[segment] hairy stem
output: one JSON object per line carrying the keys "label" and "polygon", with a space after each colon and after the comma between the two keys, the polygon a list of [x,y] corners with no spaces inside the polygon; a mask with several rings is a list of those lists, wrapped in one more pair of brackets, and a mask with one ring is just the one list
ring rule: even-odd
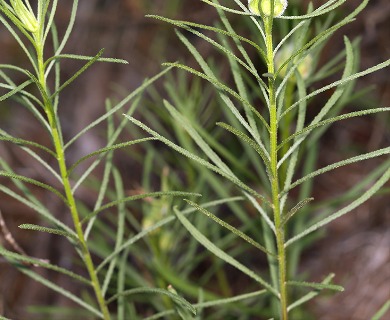
{"label": "hairy stem", "polygon": [[36,35],[36,46],[38,69],[38,79],[44,103],[45,110],[49,123],[54,146],[61,177],[63,186],[65,193],[68,207],[71,213],[74,226],[78,239],[79,245],[84,263],[88,271],[93,289],[98,303],[103,316],[104,320],[110,320],[111,318],[102,291],[100,283],[98,279],[93,261],[88,247],[86,241],[80,220],[80,218],[71,186],[68,174],[68,170],[66,162],[64,149],[59,127],[60,128],[58,120],[56,116],[48,88],[46,83],[43,50],[44,44],[39,40],[41,35]]}
{"label": "hairy stem", "polygon": [[[280,311],[282,320],[288,320],[287,308],[288,304],[286,282],[286,255],[284,243],[285,236],[285,232],[281,222],[281,214],[279,196],[279,171],[277,167],[278,159],[278,154],[277,150],[278,142],[278,121],[275,88],[274,78],[270,77],[268,82],[269,98],[270,126],[270,146],[271,176],[272,204],[273,202],[273,214],[276,231],[276,238],[278,258],[279,279]],[[268,74],[274,75],[273,38],[272,33],[273,19],[272,17],[264,17],[265,32],[266,36],[267,62]]]}

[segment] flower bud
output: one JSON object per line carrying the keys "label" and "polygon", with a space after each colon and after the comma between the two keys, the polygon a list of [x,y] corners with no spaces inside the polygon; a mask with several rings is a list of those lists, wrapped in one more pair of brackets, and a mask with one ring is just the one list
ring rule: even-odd
{"label": "flower bud", "polygon": [[[275,56],[275,65],[277,69],[294,53],[294,46],[290,43],[286,43],[281,49]],[[297,67],[297,70],[303,79],[307,79],[310,75],[312,71],[313,65],[313,58],[309,53],[300,63]],[[287,65],[280,71],[279,75],[282,77],[286,77],[286,73]],[[291,82],[296,80],[294,76],[290,78]],[[299,59],[297,57],[292,60],[295,62]]]}
{"label": "flower bud", "polygon": [[21,22],[24,28],[28,31],[32,33],[34,33],[38,30],[39,26],[38,22],[33,12],[28,8],[26,6],[23,0],[11,0],[11,4],[14,10],[17,17]]}
{"label": "flower bud", "polygon": [[274,6],[273,17],[277,17],[281,16],[284,12],[287,6],[287,0],[249,0],[248,3],[249,8],[251,12],[257,15],[261,15],[262,14],[266,16],[271,16],[272,6],[272,1],[274,1]]}

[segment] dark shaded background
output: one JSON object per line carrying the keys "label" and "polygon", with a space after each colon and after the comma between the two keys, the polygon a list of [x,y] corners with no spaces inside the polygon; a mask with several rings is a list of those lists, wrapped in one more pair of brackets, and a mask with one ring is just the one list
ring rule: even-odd
{"label": "dark shaded background", "polygon": [[[168,0],[81,0],[75,30],[64,52],[93,55],[105,47],[105,55],[129,60],[129,65],[98,64],[82,76],[78,83],[67,88],[61,99],[61,115],[66,137],[70,138],[103,112],[105,97],[119,95],[112,84],[132,90],[142,83],[143,79],[159,71],[161,61],[184,60],[188,54],[176,39],[171,26],[145,18],[145,14],[151,13],[204,23],[211,23],[215,17],[215,10],[197,0],[172,1]],[[375,198],[329,226],[326,240],[321,240],[305,253],[301,271],[310,270],[313,280],[320,280],[323,275],[333,272],[337,274],[336,282],[340,282],[346,287],[346,291],[333,297],[318,299],[310,305],[318,320],[367,320],[390,296],[390,200],[384,196]],[[386,0],[372,0],[367,8],[357,21],[342,30],[325,50],[325,56],[331,56],[342,50],[342,34],[347,34],[351,38],[362,36],[361,70],[390,58],[390,2]],[[344,145],[352,145],[364,153],[390,144],[389,117],[382,116],[358,118],[332,126],[323,143],[319,166],[339,160]],[[67,305],[69,302],[22,276],[4,261],[0,259],[0,313],[18,320],[27,319],[23,309],[30,304]],[[39,222],[36,215],[17,203],[0,194],[0,208],[13,235],[28,253],[33,256],[47,257],[63,266],[69,263],[66,252],[70,249],[57,238],[18,231],[18,224]],[[381,162],[375,160],[342,168],[317,180],[317,197],[330,197],[352,186]],[[15,105],[10,108],[5,104],[0,104],[0,127],[22,137],[28,135],[29,139],[43,140],[45,135],[36,128],[27,113]],[[358,82],[358,87],[376,84],[376,95],[371,97],[376,106],[389,106],[390,96],[389,69],[365,77]],[[32,165],[18,150],[0,142],[0,155],[28,176],[37,177],[45,174],[40,167]],[[25,63],[23,54],[4,28],[0,26],[0,63],[21,64]],[[74,159],[100,147],[101,143],[99,136],[92,132],[83,136],[74,150]],[[69,1],[60,1],[57,17],[59,29],[63,29],[69,18]],[[65,61],[63,69],[64,79],[80,66],[71,61]],[[61,216],[61,209],[50,195],[42,194],[42,198]],[[350,0],[342,7],[345,12],[359,4],[360,0]],[[209,48],[200,41],[194,40],[203,53],[208,54]],[[59,277],[65,287],[70,285]],[[0,183],[10,183],[1,179]]]}

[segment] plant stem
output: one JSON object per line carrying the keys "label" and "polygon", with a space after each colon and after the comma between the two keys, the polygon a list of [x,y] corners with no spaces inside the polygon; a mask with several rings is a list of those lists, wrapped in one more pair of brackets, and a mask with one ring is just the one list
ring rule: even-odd
{"label": "plant stem", "polygon": [[[282,320],[288,320],[287,306],[286,269],[286,254],[284,245],[285,233],[284,228],[281,223],[281,215],[279,197],[279,174],[277,166],[278,160],[277,145],[278,147],[278,121],[274,79],[272,76],[268,81],[270,122],[270,147],[271,177],[272,200],[273,206],[273,214],[276,232],[276,238],[278,257],[280,311]],[[274,75],[273,35],[272,34],[273,18],[264,16],[264,21],[266,38],[267,62],[268,73]]]}
{"label": "plant stem", "polygon": [[46,83],[43,50],[44,44],[38,39],[42,38],[38,35],[35,36],[38,68],[38,80],[41,87],[45,110],[49,123],[54,146],[61,177],[63,186],[67,200],[67,204],[71,213],[74,226],[78,239],[79,245],[84,263],[88,271],[93,289],[98,303],[103,316],[104,320],[110,320],[111,318],[102,292],[101,287],[89,249],[86,242],[79,215],[75,199],[72,190],[68,174],[68,169],[66,163],[65,154],[62,140],[59,129],[59,125],[52,102],[50,98],[50,94]]}

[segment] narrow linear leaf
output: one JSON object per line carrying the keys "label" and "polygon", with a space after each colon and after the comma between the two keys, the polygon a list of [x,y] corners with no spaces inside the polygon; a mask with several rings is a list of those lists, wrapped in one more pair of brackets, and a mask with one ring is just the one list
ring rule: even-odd
{"label": "narrow linear leaf", "polygon": [[118,149],[123,148],[140,143],[157,139],[155,138],[148,137],[150,138],[144,138],[126,142],[117,144],[110,146],[102,148],[87,155],[81,158],[69,168],[68,173],[69,176],[77,166],[84,161],[94,156]]}
{"label": "narrow linear leaf", "polygon": [[368,153],[349,158],[332,164],[317,170],[299,179],[293,183],[286,189],[282,191],[282,195],[311,178],[319,175],[333,170],[349,164],[355,163],[361,161],[371,159],[380,156],[390,154],[390,146],[385,148],[379,149]]}
{"label": "narrow linear leaf", "polygon": [[35,198],[29,194],[29,199],[27,199],[16,193],[12,190],[11,189],[4,186],[5,185],[0,185],[0,191],[1,191],[30,208],[38,213],[43,217],[54,224],[55,225],[71,233],[73,230],[59,220],[50,213],[45,206],[41,203]]}
{"label": "narrow linear leaf", "polygon": [[13,143],[19,145],[26,146],[30,146],[38,148],[45,151],[54,157],[56,157],[55,153],[53,151],[46,147],[35,142],[18,138],[15,138],[11,136],[7,136],[0,134],[0,141],[4,141]]}
{"label": "narrow linear leaf", "polygon": [[[262,87],[264,91],[265,89],[266,91],[267,87],[263,79],[261,79],[257,71],[257,70],[252,68],[241,59],[235,55],[232,51],[228,50],[224,45],[222,45],[214,40],[195,30],[191,28],[187,27],[181,27],[188,31],[194,34],[208,42],[215,47],[224,53],[228,58],[233,60],[243,67],[250,73],[255,77],[258,82],[260,87]],[[178,32],[175,33],[179,34]]]}
{"label": "narrow linear leaf", "polygon": [[101,49],[97,55],[90,60],[70,78],[66,81],[51,95],[50,99],[52,99],[56,96],[66,87],[70,84],[84,72],[93,64],[100,58],[104,51],[104,49]]}
{"label": "narrow linear leaf", "polygon": [[248,10],[243,11],[232,9],[228,7],[215,3],[212,2],[208,0],[201,0],[201,1],[206,3],[209,4],[209,5],[222,10],[228,12],[240,15],[255,16],[257,16]]}
{"label": "narrow linear leaf", "polygon": [[[127,240],[117,249],[105,258],[103,262],[97,267],[96,272],[98,272],[108,263],[118,255],[121,251],[130,246],[139,240],[143,238],[155,230],[175,220],[175,216],[168,216],[155,224],[133,236]],[[230,198],[224,199],[208,202],[202,205],[202,207],[210,207],[229,203],[232,202],[241,201],[244,199],[241,197],[234,197]],[[182,211],[184,215],[192,213],[196,211],[196,209],[191,207]]]}
{"label": "narrow linear leaf", "polygon": [[206,209],[191,201],[186,199],[183,200],[186,201],[186,202],[208,217],[210,218],[225,228],[244,240],[258,249],[263,252],[274,257],[276,256],[276,255],[270,252],[256,241],[250,237],[245,234],[241,231],[222,220],[220,219],[216,216]]}
{"label": "narrow linear leaf", "polygon": [[[126,213],[125,208],[125,203],[120,202],[117,207],[117,224],[115,244],[114,250],[120,247],[123,242],[125,229],[125,217]],[[112,260],[109,266],[106,270],[106,274],[103,282],[102,289],[103,296],[106,296],[107,289],[109,288],[114,272],[116,266],[121,259],[121,257],[117,257],[117,259]],[[124,198],[125,192],[122,178],[117,168],[114,167],[112,172],[114,180],[116,197],[119,201]],[[112,133],[114,128],[111,124],[107,130]],[[122,300],[120,297],[118,303]]]}
{"label": "narrow linear leaf", "polygon": [[269,132],[270,130],[269,125],[262,115],[246,100],[241,97],[238,93],[216,79],[194,69],[182,64],[178,63],[163,63],[164,66],[176,67],[177,68],[182,69],[199,77],[206,80],[212,84],[219,89],[228,93],[239,101],[245,106],[249,108],[259,119]]}
{"label": "narrow linear leaf", "polygon": [[[277,53],[282,46],[296,31],[306,23],[307,23],[306,21],[302,21],[293,28],[289,31],[287,35],[283,37],[283,38],[278,44],[275,48],[273,54],[275,59],[276,52]],[[273,78],[273,74],[269,74],[268,73],[269,77]],[[263,75],[264,77],[264,74]]]}
{"label": "narrow linear leaf", "polygon": [[153,136],[181,154],[195,161],[226,178],[235,184],[239,187],[245,190],[249,193],[265,202],[268,206],[272,206],[269,200],[245,184],[237,178],[226,173],[210,163],[188,151],[175,144],[169,140],[163,137],[153,130],[145,125],[141,122],[134,118],[130,116],[124,115],[127,119]]}
{"label": "narrow linear leaf", "polygon": [[239,40],[247,43],[254,47],[265,59],[266,56],[263,49],[254,42],[249,39],[246,38],[236,34],[236,33],[231,32],[218,28],[206,25],[191,22],[187,21],[178,20],[174,20],[164,17],[156,15],[146,15],[146,17],[151,18],[152,18],[166,22],[180,27],[187,26],[211,31],[225,35],[237,40]]}
{"label": "narrow linear leaf", "polygon": [[276,18],[282,19],[293,20],[299,20],[312,18],[320,16],[325,14],[335,9],[340,6],[345,2],[348,0],[338,0],[335,4],[331,5],[330,6],[329,3],[333,3],[337,0],[333,1],[329,1],[322,6],[318,8],[311,13],[309,14],[297,16],[287,16],[283,15]]}
{"label": "narrow linear leaf", "polygon": [[217,125],[225,129],[233,134],[247,143],[259,154],[263,161],[267,169],[271,172],[270,161],[269,157],[260,147],[256,142],[256,141],[247,136],[246,134],[239,130],[227,124],[222,122],[218,122]]}
{"label": "narrow linear leaf", "polygon": [[254,280],[259,283],[266,289],[274,295],[278,296],[278,292],[267,282],[261,277],[229,255],[217,247],[208,239],[196,229],[184,215],[176,208],[173,209],[178,219],[194,238],[207,249],[219,258],[236,268]]}
{"label": "narrow linear leaf", "polygon": [[[73,29],[76,17],[78,6],[78,0],[73,0],[73,2],[71,12],[69,19],[69,22],[66,29],[65,34],[64,34],[60,43],[58,43],[58,36],[54,38],[56,38],[56,47],[55,56],[57,56],[61,53],[65,46],[68,40]],[[53,60],[46,69],[46,73],[45,76],[47,76],[51,70],[51,69],[55,62]],[[54,29],[52,26],[52,30]]]}
{"label": "narrow linear leaf", "polygon": [[[317,296],[320,292],[319,290],[315,290],[317,291],[312,291],[308,293],[294,302],[290,305],[288,306],[287,310],[290,311],[295,308],[301,305]],[[322,284],[329,284],[334,277],[336,275],[332,273],[333,274],[329,274],[321,283]]]}
{"label": "narrow linear leaf", "polygon": [[66,269],[57,266],[44,261],[40,259],[28,257],[28,256],[9,251],[0,247],[0,254],[8,259],[19,261],[23,263],[26,263],[30,265],[37,266],[52,270],[68,276],[72,278],[85,284],[91,285],[91,282],[87,279]]}
{"label": "narrow linear leaf", "polygon": [[66,237],[70,238],[74,240],[78,241],[77,235],[74,233],[70,233],[67,231],[61,230],[59,229],[49,228],[33,224],[21,224],[23,225],[19,225],[19,227],[20,229],[36,231],[49,233]]}
{"label": "narrow linear leaf", "polygon": [[32,83],[34,82],[31,80],[27,80],[20,85],[16,87],[12,90],[5,94],[1,96],[0,97],[0,102],[5,100],[9,98],[17,93],[21,91],[26,87]]}
{"label": "narrow linear leaf", "polygon": [[282,113],[281,118],[283,117],[289,112],[293,109],[303,100],[307,100],[321,93],[338,86],[346,84],[351,81],[359,78],[369,74],[387,67],[390,66],[390,59],[389,59],[385,61],[372,67],[360,72],[354,74],[344,79],[339,80],[334,82],[319,89],[314,91],[298,101],[293,104],[287,109]]}
{"label": "narrow linear leaf", "polygon": [[35,185],[42,188],[47,190],[55,194],[66,203],[67,203],[67,199],[57,190],[51,186],[36,180],[23,176],[1,170],[0,171],[0,176],[7,177],[24,182]]}
{"label": "narrow linear leaf", "polygon": [[[205,74],[209,77],[213,79],[217,80],[217,78],[212,70],[196,48],[192,44],[190,41],[179,32],[176,32],[179,38],[187,48],[201,67]],[[257,133],[253,131],[250,125],[242,116],[239,111],[227,95],[220,90],[218,91],[219,95],[229,109],[236,118],[251,134],[259,144],[263,144],[256,138],[258,137]],[[261,116],[257,110],[254,110],[247,106],[260,120]],[[266,93],[264,98],[267,98]]]}
{"label": "narrow linear leaf", "polygon": [[342,286],[329,284],[321,283],[306,282],[296,281],[287,281],[287,284],[291,286],[308,287],[320,290],[324,290],[325,289],[342,292],[344,289]]}
{"label": "narrow linear leaf", "polygon": [[141,194],[127,197],[119,200],[113,201],[102,206],[96,210],[87,215],[81,222],[81,224],[83,224],[87,221],[94,217],[102,211],[122,203],[138,200],[152,197],[156,197],[171,196],[171,197],[178,196],[186,197],[191,196],[200,197],[203,195],[196,193],[185,192],[177,191],[166,191],[164,192],[154,192]]}
{"label": "narrow linear leaf", "polygon": [[23,268],[20,269],[20,271],[36,281],[42,284],[63,296],[73,301],[80,306],[94,314],[100,318],[103,318],[103,316],[100,311],[99,311],[95,308],[77,296],[61,287],[42,276],[29,269]]}
{"label": "narrow linear leaf", "polygon": [[196,314],[196,310],[188,301],[176,294],[172,293],[169,291],[164,289],[158,288],[151,288],[145,287],[143,288],[139,288],[127,290],[122,292],[122,293],[114,295],[114,296],[107,300],[107,304],[109,304],[116,300],[121,296],[128,296],[136,294],[145,293],[147,294],[154,293],[165,295],[169,297],[180,304],[184,306],[194,314]]}
{"label": "narrow linear leaf", "polygon": [[200,135],[195,129],[187,118],[178,112],[178,110],[171,105],[168,101],[164,100],[164,105],[172,116],[182,127],[189,134],[193,140],[212,162],[223,171],[230,175],[234,176],[234,174],[228,166],[224,163],[220,157],[210,146]]}
{"label": "narrow linear leaf", "polygon": [[377,313],[370,319],[373,320],[380,320],[384,318],[381,318],[385,315],[388,310],[390,310],[390,300],[387,300]]}
{"label": "narrow linear leaf", "polygon": [[[84,60],[88,60],[89,61],[95,58],[96,57],[91,56],[87,56],[71,54],[59,54],[61,55],[57,55],[50,58],[45,62],[45,66],[49,63],[54,60],[63,59]],[[104,58],[100,57],[96,59],[96,62],[106,62],[113,63],[128,64],[128,61],[122,59],[112,58]]]}
{"label": "narrow linear leaf", "polygon": [[347,113],[318,122],[308,126],[301,130],[289,136],[289,137],[282,141],[278,147],[278,151],[284,145],[295,138],[299,136],[307,133],[311,131],[316,128],[333,123],[339,121],[351,118],[356,117],[373,114],[383,112],[388,112],[390,111],[390,107],[385,107],[383,108],[377,108],[359,111]]}
{"label": "narrow linear leaf", "polygon": [[390,167],[377,181],[377,182],[362,195],[354,201],[345,207],[332,214],[326,218],[313,225],[297,235],[288,240],[285,244],[285,248],[308,234],[313,232],[329,223],[338,218],[346,214],[354,209],[369,199],[385,184],[390,180]]}
{"label": "narrow linear leaf", "polygon": [[[27,48],[23,41],[20,37],[18,33],[14,29],[1,14],[0,17],[0,21],[7,29],[17,42],[20,47],[24,52],[35,69],[37,72],[36,64],[35,66],[35,61],[31,53]],[[32,43],[34,42],[31,36],[23,27],[18,19],[8,10],[4,10],[5,8],[1,6],[0,5],[0,10],[4,12],[4,13],[15,25],[19,30],[19,31],[25,35],[28,40]]]}
{"label": "narrow linear leaf", "polygon": [[192,305],[196,308],[205,308],[219,306],[221,305],[233,303],[252,298],[257,297],[267,292],[267,291],[263,289],[264,290],[259,290],[254,292],[237,295],[233,297],[203,302],[194,304]]}
{"label": "narrow linear leaf", "polygon": [[84,128],[67,143],[64,148],[67,149],[71,145],[81,136],[91,129],[109,117],[120,109],[136,96],[137,96],[153,83],[172,69],[172,67],[163,70],[152,78],[145,80],[143,84],[141,85],[122,100],[103,115]]}
{"label": "narrow linear leaf", "polygon": [[287,214],[282,217],[281,226],[281,227],[285,226],[285,225],[288,221],[290,219],[301,209],[314,199],[315,198],[307,198],[302,200],[298,203],[298,204],[291,209]]}
{"label": "narrow linear leaf", "polygon": [[[307,43],[300,49],[289,57],[278,69],[275,74],[275,77],[280,73],[285,66],[302,53],[307,50],[311,47],[316,45],[321,42],[325,41],[330,35],[343,26],[351,22],[363,9],[367,4],[369,0],[364,0],[357,8],[341,21],[332,27],[329,28],[319,34]],[[298,104],[299,100],[298,102],[286,110],[281,116],[282,117],[287,113],[294,107]]]}
{"label": "narrow linear leaf", "polygon": [[[229,63],[230,67],[238,92],[245,100],[249,101],[249,93],[243,79],[243,75],[238,64],[236,60],[228,56]],[[235,45],[241,54],[244,58],[247,64],[251,69],[257,80],[261,91],[264,97],[269,105],[269,99],[267,93],[267,87],[259,75],[258,71],[253,62],[244,48],[241,42],[237,39],[233,38]],[[245,107],[246,118],[254,133],[258,133],[257,125],[252,111]],[[226,29],[231,33],[236,34],[236,33],[230,23],[223,11],[217,10],[221,20]],[[220,37],[222,41],[222,45],[228,49],[228,50],[233,51],[227,37]],[[256,140],[259,144],[261,141],[259,136],[257,136]],[[262,55],[265,62],[267,60],[266,55]],[[260,148],[266,149],[261,142]]]}

